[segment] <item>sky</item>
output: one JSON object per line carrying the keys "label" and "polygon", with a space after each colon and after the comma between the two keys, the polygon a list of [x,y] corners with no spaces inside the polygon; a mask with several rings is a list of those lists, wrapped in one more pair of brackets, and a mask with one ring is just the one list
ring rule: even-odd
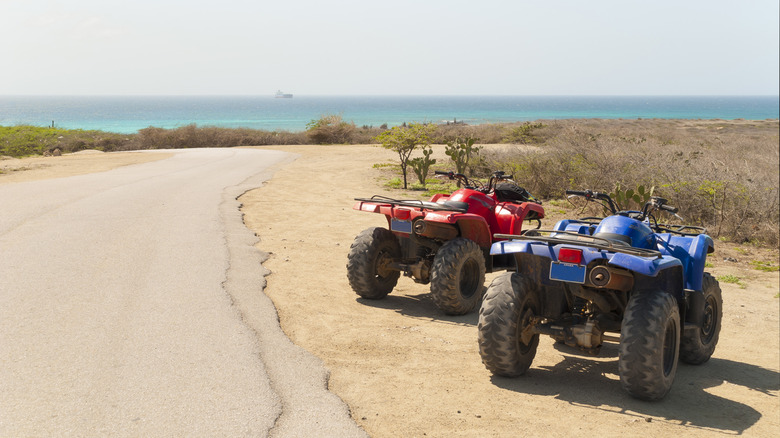
{"label": "sky", "polygon": [[0,0],[0,95],[270,95],[280,90],[298,95],[778,95],[780,78],[780,2],[776,0],[534,0],[388,0]]}

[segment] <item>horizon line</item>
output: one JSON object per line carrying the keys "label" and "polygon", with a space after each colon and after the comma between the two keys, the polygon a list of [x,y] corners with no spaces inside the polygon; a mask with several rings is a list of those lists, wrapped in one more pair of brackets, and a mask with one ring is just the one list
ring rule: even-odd
{"label": "horizon line", "polygon": [[[780,94],[299,94],[291,93],[296,97],[562,97],[566,98],[577,97],[640,97],[644,98],[655,97],[780,97]],[[120,93],[116,94],[24,94],[20,93],[4,94],[0,93],[0,97],[274,97],[274,93],[264,94],[233,94],[229,93],[223,94],[125,94]]]}

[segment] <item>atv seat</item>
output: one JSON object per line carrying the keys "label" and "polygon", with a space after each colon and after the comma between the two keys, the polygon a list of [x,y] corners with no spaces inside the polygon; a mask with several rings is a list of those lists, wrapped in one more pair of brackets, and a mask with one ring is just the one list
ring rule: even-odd
{"label": "atv seat", "polygon": [[441,200],[436,202],[424,201],[403,201],[403,205],[407,206],[440,211],[454,211],[462,213],[466,213],[469,207],[468,203],[460,201],[455,201]]}
{"label": "atv seat", "polygon": [[630,237],[620,234],[604,232],[596,233],[592,236],[594,237],[608,240],[615,244],[621,246],[631,246],[632,242]]}
{"label": "atv seat", "polygon": [[468,211],[469,207],[468,203],[461,201],[440,201],[436,204],[442,205],[454,211],[465,213]]}

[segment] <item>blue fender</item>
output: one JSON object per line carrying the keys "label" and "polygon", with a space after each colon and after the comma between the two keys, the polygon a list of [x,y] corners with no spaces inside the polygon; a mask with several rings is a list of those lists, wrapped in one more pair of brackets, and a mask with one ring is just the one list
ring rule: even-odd
{"label": "blue fender", "polygon": [[[566,220],[561,220],[556,223],[553,229],[557,231],[562,231],[575,232],[579,234],[588,235],[592,235],[595,227],[583,221],[568,219],[564,219]],[[555,236],[555,233],[551,234]]]}
{"label": "blue fender", "polygon": [[662,271],[672,267],[677,267],[682,265],[680,261],[672,256],[665,255],[660,258],[654,258],[642,257],[621,253],[615,253],[607,264],[623,268],[646,276],[655,277]]}
{"label": "blue fender", "polygon": [[[554,260],[555,256],[553,248],[545,244],[540,244],[540,242],[526,241],[497,241],[491,247],[490,254],[493,255],[523,253],[529,253],[550,258]],[[537,252],[533,250],[537,248]]]}
{"label": "blue fender", "polygon": [[702,291],[702,279],[707,255],[715,247],[712,239],[709,235],[702,234],[695,236],[680,236],[667,233],[657,235],[658,250],[663,254],[667,254],[680,260],[682,263],[684,275],[685,288],[698,291]]}
{"label": "blue fender", "polygon": [[[563,244],[563,246],[583,249],[583,264],[588,264],[596,259],[609,259],[608,264],[635,272],[646,276],[655,277],[660,272],[669,268],[682,266],[681,261],[671,255],[664,255],[660,258],[641,257],[622,253],[610,253],[585,246]],[[530,241],[501,241],[493,243],[490,253],[493,255],[504,254],[527,253],[557,261],[556,246],[550,246],[545,243]]]}

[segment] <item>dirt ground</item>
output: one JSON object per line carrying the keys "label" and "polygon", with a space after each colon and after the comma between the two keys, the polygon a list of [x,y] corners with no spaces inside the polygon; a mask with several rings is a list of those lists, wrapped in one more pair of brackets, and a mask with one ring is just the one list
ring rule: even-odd
{"label": "dirt ground", "polygon": [[[298,146],[275,148],[302,154],[296,161],[279,169],[268,184],[241,197],[246,224],[260,236],[259,248],[271,254],[265,265],[271,271],[266,292],[276,304],[283,329],[293,341],[321,358],[331,372],[330,388],[350,406],[354,419],[373,437],[569,436],[586,433],[602,436],[703,436],[715,433],[727,435],[768,436],[780,432],[780,352],[778,274],[753,270],[747,262],[755,259],[777,261],[776,252],[718,244],[711,260],[715,277],[730,273],[741,278],[744,286],[723,283],[724,317],[719,345],[712,359],[702,366],[680,365],[672,392],[661,402],[651,403],[634,400],[620,388],[616,346],[605,346],[598,357],[583,356],[570,349],[556,349],[551,338],[542,338],[532,367],[524,377],[513,379],[492,377],[481,362],[477,344],[477,314],[454,317],[442,315],[430,299],[427,287],[401,277],[396,289],[382,301],[358,299],[347,282],[345,265],[349,248],[355,236],[366,227],[387,225],[382,215],[353,211],[354,197],[393,193],[382,187],[374,164],[396,161],[393,152],[370,146]],[[440,149],[436,150],[442,163],[446,158]],[[723,261],[729,256],[738,262]]]}
{"label": "dirt ground", "polygon": [[[290,146],[273,148],[300,154],[296,161],[278,168],[270,182],[241,196],[246,224],[261,238],[257,248],[270,254],[264,266],[271,271],[265,292],[277,306],[282,328],[294,342],[322,359],[331,373],[329,387],[348,404],[355,420],[373,437],[568,436],[585,433],[601,436],[707,436],[714,435],[775,436],[780,429],[780,312],[779,273],[754,270],[751,261],[768,261],[777,266],[777,251],[717,243],[709,271],[717,277],[729,274],[739,279],[739,283],[722,283],[724,315],[720,341],[712,360],[700,366],[680,364],[672,392],[661,402],[649,403],[633,399],[620,389],[616,346],[606,344],[598,357],[580,355],[576,351],[554,346],[552,339],[542,337],[534,363],[526,375],[515,379],[493,377],[481,363],[477,344],[476,313],[459,317],[444,316],[433,304],[426,287],[401,277],[396,289],[384,300],[372,301],[357,298],[347,282],[345,264],[351,242],[362,229],[385,224],[383,216],[352,210],[354,197],[394,193],[381,185],[380,173],[372,165],[396,161],[392,152],[373,146]],[[96,160],[108,167],[132,163],[139,158],[127,153],[38,158],[46,167],[12,171],[5,167],[9,160],[0,161],[0,183],[74,174],[79,165],[70,163],[66,174],[56,170],[61,164],[85,160],[84,172],[106,169],[85,161]],[[19,159],[16,167],[34,167]],[[435,152],[445,160],[441,148]]]}

